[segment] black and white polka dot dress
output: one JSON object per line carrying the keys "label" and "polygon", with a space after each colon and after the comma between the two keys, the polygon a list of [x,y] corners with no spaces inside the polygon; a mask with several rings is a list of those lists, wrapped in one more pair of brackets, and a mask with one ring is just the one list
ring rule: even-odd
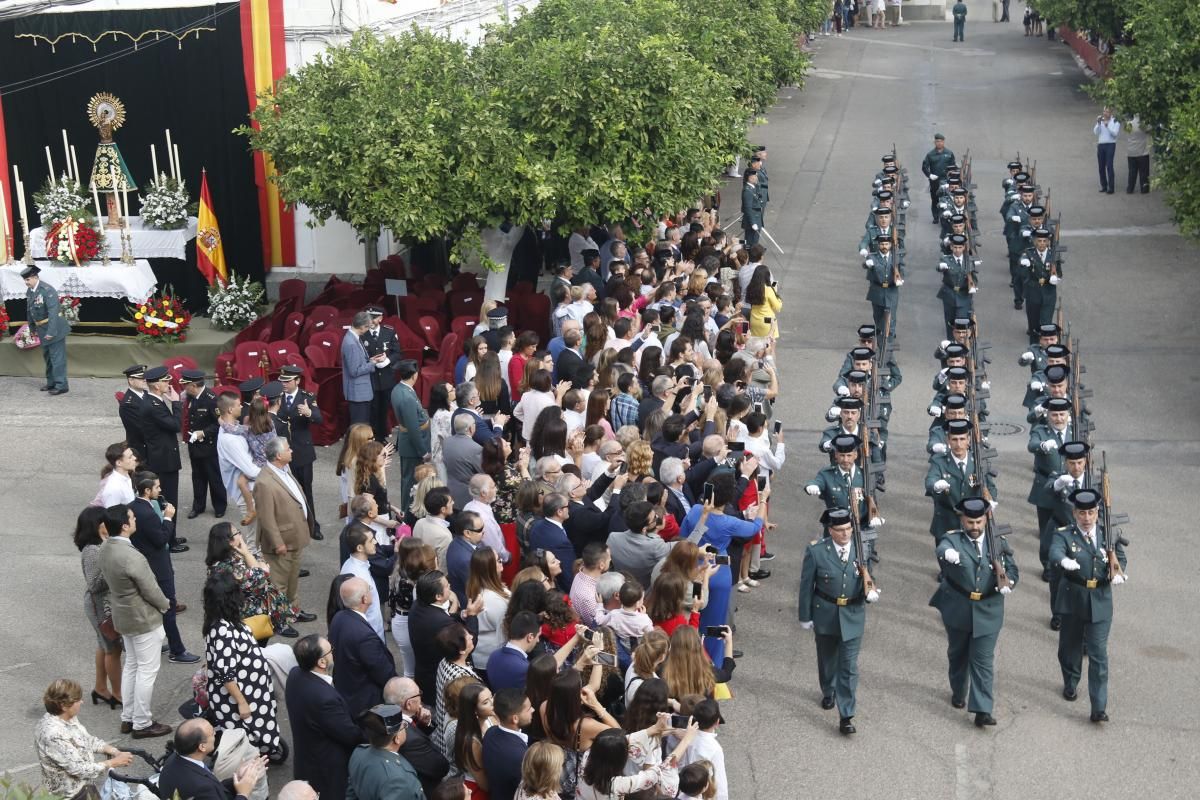
{"label": "black and white polka dot dress", "polygon": [[[206,674],[209,703],[216,727],[230,729],[241,727],[247,732],[249,740],[255,746],[275,749],[280,739],[277,721],[277,710],[271,670],[251,632],[241,621],[231,622],[222,620],[206,636]],[[249,705],[251,714],[249,719],[243,720],[238,713],[237,704],[223,685],[231,680],[235,682]]]}

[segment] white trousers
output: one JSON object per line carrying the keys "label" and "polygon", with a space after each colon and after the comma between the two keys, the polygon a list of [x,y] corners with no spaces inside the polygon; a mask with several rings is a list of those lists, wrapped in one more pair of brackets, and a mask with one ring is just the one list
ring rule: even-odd
{"label": "white trousers", "polygon": [[161,649],[165,634],[163,626],[159,626],[145,633],[136,635],[122,635],[125,653],[125,659],[122,672],[122,691],[124,702],[121,715],[122,722],[131,722],[136,731],[153,725],[152,702],[154,685],[161,663]]}

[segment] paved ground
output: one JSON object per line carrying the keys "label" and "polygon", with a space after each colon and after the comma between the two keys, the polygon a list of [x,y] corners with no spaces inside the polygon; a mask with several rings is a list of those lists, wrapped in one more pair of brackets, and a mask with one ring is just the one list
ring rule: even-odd
{"label": "paved ground", "polygon": [[[1200,637],[1182,532],[1192,520],[1182,494],[1200,484],[1200,425],[1195,414],[1197,328],[1190,319],[1200,291],[1181,271],[1197,263],[1197,249],[1174,234],[1158,194],[1097,196],[1091,125],[1096,109],[1079,88],[1082,78],[1065,47],[1022,36],[1020,24],[993,25],[987,5],[973,1],[965,45],[952,45],[950,23],[915,23],[897,31],[859,31],[818,41],[814,73],[803,91],[787,91],[755,137],[770,145],[773,197],[767,224],[789,255],[774,263],[783,284],[785,393],[781,406],[791,450],[778,498],[775,575],[741,604],[739,644],[748,654],[739,667],[723,739],[734,798],[807,796],[847,790],[878,797],[1049,797],[1080,789],[1118,796],[1178,797],[1200,776],[1195,747]],[[896,393],[881,570],[884,600],[872,609],[862,656],[857,737],[839,737],[834,713],[819,710],[812,639],[795,624],[795,595],[802,545],[815,536],[818,504],[799,488],[824,463],[814,446],[835,374],[857,324],[870,318],[855,252],[879,155],[894,144],[911,172],[916,170],[935,129],[944,132],[952,149],[974,155],[986,259],[977,307],[984,336],[994,344],[992,419],[1020,429],[993,439],[1000,452],[1000,518],[1014,525],[1017,557],[1026,578],[1011,599],[997,657],[997,728],[982,732],[948,704],[943,632],[928,599],[933,590],[928,501],[922,495],[928,385],[941,323],[934,232],[916,190],[908,237],[909,271],[899,322],[905,383]],[[1025,370],[1016,366],[1024,323],[1009,301],[998,208],[1003,165],[1018,151],[1038,160],[1038,181],[1051,188],[1071,251],[1063,290],[1074,332],[1083,338],[1099,445],[1108,451],[1116,502],[1131,515],[1130,584],[1120,589],[1111,643],[1110,723],[1100,728],[1087,722],[1087,703],[1061,700],[1054,635],[1047,627],[1046,587],[1037,579],[1034,513],[1024,501],[1031,474],[1021,402]],[[79,560],[69,540],[76,512],[93,496],[104,446],[120,436],[110,382],[76,380],[68,397],[48,400],[30,380],[4,379],[0,393],[0,595],[8,619],[0,635],[0,702],[7,723],[0,731],[0,767],[37,781],[30,735],[47,681],[62,674],[90,684],[92,639],[81,610]],[[180,622],[188,646],[199,652],[201,551],[194,549],[176,560],[181,596],[193,606]],[[337,565],[329,541],[310,548],[302,590],[306,607],[316,608]],[[165,663],[155,692],[160,719],[173,723],[193,670]],[[321,454],[318,507],[327,521],[336,502],[332,450]],[[81,719],[98,736],[116,736],[117,714],[86,705]],[[186,524],[183,534],[202,543],[211,517]]]}

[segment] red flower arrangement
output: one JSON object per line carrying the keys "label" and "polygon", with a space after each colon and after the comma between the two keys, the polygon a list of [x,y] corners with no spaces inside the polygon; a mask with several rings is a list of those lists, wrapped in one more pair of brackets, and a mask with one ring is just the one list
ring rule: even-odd
{"label": "red flower arrangement", "polygon": [[[69,218],[52,226],[46,236],[46,248],[47,258],[71,265],[77,259],[80,265],[99,259],[107,243],[87,220]],[[75,258],[71,253],[67,241],[68,225],[74,228]]]}
{"label": "red flower arrangement", "polygon": [[10,321],[10,317],[5,307],[1,301],[0,303],[0,340],[2,340],[7,333]]}
{"label": "red flower arrangement", "polygon": [[191,315],[174,296],[172,288],[168,286],[161,297],[153,297],[138,306],[131,306],[132,322],[137,326],[138,338],[145,341],[173,343],[186,341],[191,319]]}

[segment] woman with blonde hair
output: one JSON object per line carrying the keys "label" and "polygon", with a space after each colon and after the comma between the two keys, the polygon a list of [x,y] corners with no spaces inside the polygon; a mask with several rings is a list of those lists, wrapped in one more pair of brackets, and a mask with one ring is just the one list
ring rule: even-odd
{"label": "woman with blonde hair", "polygon": [[627,469],[630,483],[639,482],[648,477],[653,477],[653,452],[649,443],[643,439],[639,439],[631,444],[626,453]]}
{"label": "woman with blonde hair", "polygon": [[703,646],[698,629],[688,626],[679,626],[671,636],[670,649],[662,666],[662,677],[667,682],[671,698],[680,698],[690,693],[713,698],[716,684],[728,682],[737,664],[732,657],[732,634],[726,626],[724,639],[726,651],[720,670],[714,666]]}
{"label": "woman with blonde hair", "polygon": [[522,778],[514,800],[558,800],[565,757],[563,749],[553,743],[543,741],[532,744],[526,751],[521,766]]}
{"label": "woman with blonde hair", "polygon": [[670,638],[661,629],[655,628],[644,635],[633,652],[631,663],[625,674],[625,690],[627,706],[631,704],[638,688],[646,681],[657,677],[657,670],[666,659],[670,648]]}
{"label": "woman with blonde hair", "polygon": [[503,626],[511,593],[503,583],[501,575],[503,566],[493,548],[481,545],[471,555],[467,585],[467,596],[472,598],[483,597],[484,607],[477,617],[479,632],[473,658],[475,664],[486,666],[488,659],[495,650],[505,646],[507,639]]}
{"label": "woman with blonde hair", "polygon": [[349,515],[347,507],[350,499],[354,494],[352,487],[354,477],[355,467],[359,452],[366,443],[373,440],[374,436],[372,427],[365,423],[355,423],[349,427],[344,437],[341,451],[338,457],[335,474],[339,477],[341,504],[339,515],[345,517],[345,523],[349,524],[352,520]]}
{"label": "woman with blonde hair", "polygon": [[425,498],[429,491],[435,488],[446,488],[447,483],[435,474],[417,480],[413,488],[413,497],[409,512],[413,516],[414,520],[424,518],[428,513],[424,506]]}

